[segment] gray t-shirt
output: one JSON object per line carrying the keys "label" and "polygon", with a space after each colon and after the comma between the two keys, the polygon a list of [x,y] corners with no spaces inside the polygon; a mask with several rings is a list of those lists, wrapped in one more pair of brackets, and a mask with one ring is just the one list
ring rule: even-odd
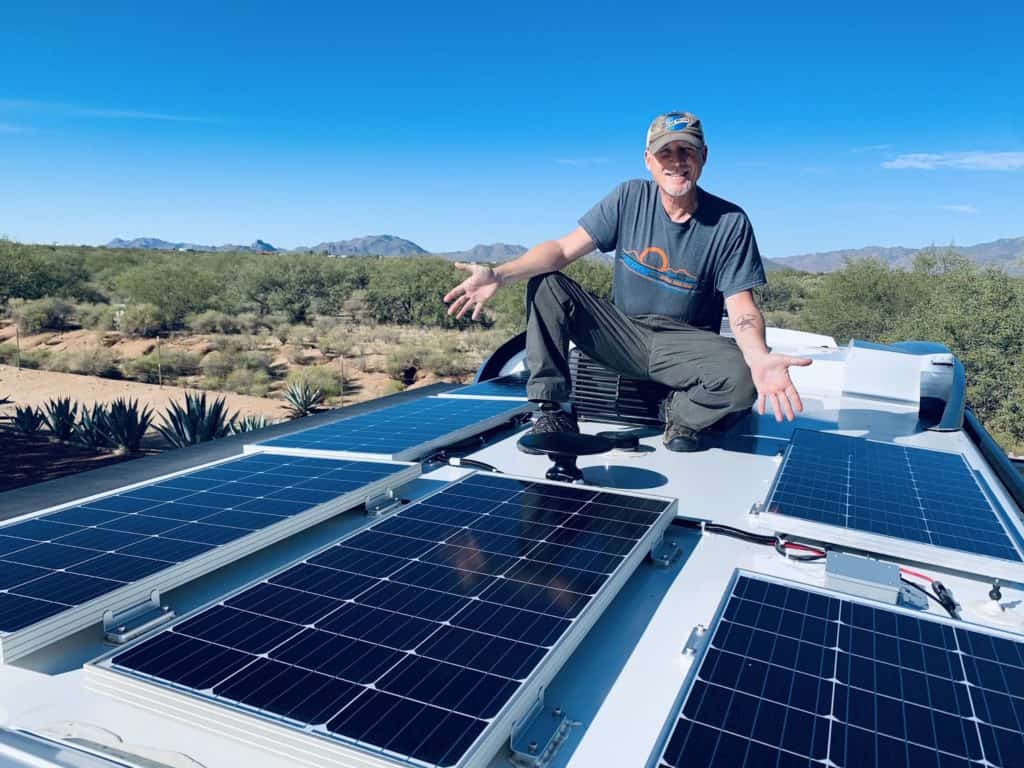
{"label": "gray t-shirt", "polygon": [[720,327],[725,297],[766,283],[764,269],[750,221],[740,207],[698,188],[698,208],[686,223],[674,223],[663,208],[657,183],[638,179],[622,183],[580,219],[579,223],[602,252],[615,251],[613,302],[629,316],[654,315],[667,316],[717,333]]}

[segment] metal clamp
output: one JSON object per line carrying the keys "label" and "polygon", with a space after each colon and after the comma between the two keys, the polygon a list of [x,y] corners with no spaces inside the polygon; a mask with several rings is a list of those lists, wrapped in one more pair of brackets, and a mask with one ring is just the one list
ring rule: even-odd
{"label": "metal clamp", "polygon": [[103,625],[105,638],[108,642],[120,645],[128,642],[155,628],[175,619],[175,613],[170,607],[161,605],[159,590],[154,589],[146,601],[116,613],[112,610],[105,610],[103,616]]}

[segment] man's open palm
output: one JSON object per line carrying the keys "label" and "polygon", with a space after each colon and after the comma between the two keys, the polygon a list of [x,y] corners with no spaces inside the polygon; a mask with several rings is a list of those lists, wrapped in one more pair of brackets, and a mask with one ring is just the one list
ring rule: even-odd
{"label": "man's open palm", "polygon": [[499,286],[500,282],[493,268],[476,264],[456,263],[455,267],[463,271],[470,272],[470,276],[444,296],[444,301],[451,304],[448,310],[449,315],[455,314],[457,318],[461,318],[472,309],[472,320],[478,320],[483,306],[493,295]]}
{"label": "man's open palm", "polygon": [[765,415],[767,404],[771,406],[777,421],[787,420],[791,421],[795,419],[795,413],[803,412],[803,405],[799,395],[789,375],[788,368],[792,366],[811,366],[812,360],[808,358],[798,358],[780,354],[768,354],[760,361],[751,365],[751,374],[758,393],[758,414]]}

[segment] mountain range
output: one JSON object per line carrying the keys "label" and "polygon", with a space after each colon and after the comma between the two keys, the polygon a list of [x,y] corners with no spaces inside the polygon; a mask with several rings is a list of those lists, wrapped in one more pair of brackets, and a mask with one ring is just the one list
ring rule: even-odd
{"label": "mountain range", "polygon": [[[930,249],[916,248],[870,246],[862,248],[812,253],[769,260],[768,269],[788,268],[812,272],[831,272],[841,269],[847,261],[870,258],[882,261],[897,269],[909,269],[918,253]],[[1009,274],[1024,275],[1024,237],[1002,239],[970,246],[948,246],[952,250],[964,256],[979,266],[995,266],[1005,269]],[[948,247],[939,247],[941,251]]]}
{"label": "mountain range", "polygon": [[[311,246],[301,246],[290,250],[280,249],[259,238],[247,246],[230,244],[213,246],[182,242],[171,242],[155,238],[113,239],[105,247],[215,252],[235,251],[277,253],[314,253],[338,256],[374,255],[388,257],[405,257],[421,255],[435,255],[454,261],[481,262],[502,262],[522,254],[527,250],[524,246],[504,243],[480,244],[463,251],[430,252],[414,242],[394,235],[373,235],[346,240],[327,241]],[[906,269],[911,266],[916,255],[925,249],[917,248],[869,246],[864,248],[811,253],[765,260],[768,270],[787,268],[812,272],[830,272],[840,270],[847,261],[868,258],[879,259],[894,268]],[[1014,275],[1024,275],[1024,237],[1007,238],[969,246],[949,246],[979,266],[997,266]],[[610,262],[610,256],[596,253],[592,256]]]}
{"label": "mountain range", "polygon": [[327,241],[311,246],[301,246],[290,250],[280,249],[262,240],[258,239],[248,246],[230,244],[215,246],[183,242],[173,242],[155,238],[138,238],[130,240],[116,238],[107,243],[105,247],[206,252],[224,252],[231,251],[277,253],[316,253],[340,257],[349,256],[372,255],[388,257],[404,257],[422,255],[440,256],[453,261],[482,262],[500,262],[516,257],[527,250],[524,246],[501,243],[476,245],[465,251],[431,253],[412,241],[392,235],[372,235],[347,240]]}

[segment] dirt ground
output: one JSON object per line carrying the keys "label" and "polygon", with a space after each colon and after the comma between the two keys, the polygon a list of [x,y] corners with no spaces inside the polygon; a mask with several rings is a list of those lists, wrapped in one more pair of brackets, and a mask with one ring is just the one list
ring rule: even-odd
{"label": "dirt ground", "polygon": [[[187,390],[183,388],[73,374],[31,370],[18,370],[12,366],[0,365],[0,398],[7,396],[14,402],[9,406],[0,406],[0,415],[13,415],[15,405],[40,406],[54,397],[68,397],[83,405],[89,406],[97,402],[109,402],[119,397],[137,399],[140,404],[152,407],[155,413],[162,413],[172,401],[183,402]],[[281,401],[228,393],[211,392],[207,397],[225,396],[229,412],[237,412],[241,415],[265,416],[269,420],[279,420],[287,417]]]}

